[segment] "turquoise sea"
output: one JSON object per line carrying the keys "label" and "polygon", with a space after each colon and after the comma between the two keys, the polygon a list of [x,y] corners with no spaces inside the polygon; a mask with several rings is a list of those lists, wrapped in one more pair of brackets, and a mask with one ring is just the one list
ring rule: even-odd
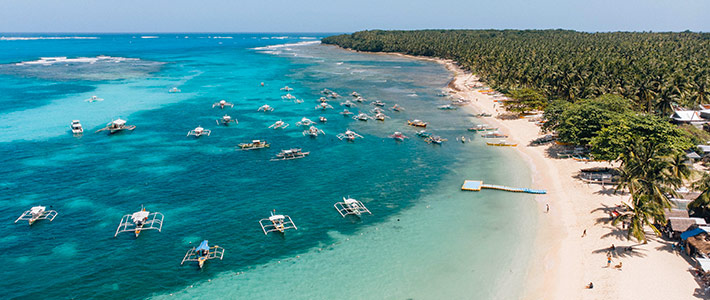
{"label": "turquoise sea", "polygon": [[[3,298],[18,299],[176,299],[247,299],[287,297],[293,299],[506,299],[519,298],[537,223],[533,196],[490,191],[464,192],[459,189],[465,178],[515,186],[529,186],[530,171],[513,149],[486,147],[482,139],[465,130],[477,121],[461,110],[445,111],[436,109],[447,99],[438,95],[452,76],[438,63],[387,55],[357,53],[318,44],[326,34],[219,34],[0,34],[0,204],[0,240]],[[386,111],[387,121],[357,121],[339,114],[353,90],[367,99],[405,107],[403,112]],[[162,232],[146,231],[137,239],[128,233],[113,238],[121,216],[139,210],[142,205],[165,216]],[[223,260],[210,260],[201,271],[195,264],[179,265],[186,251],[205,239],[226,249]],[[257,221],[274,210],[292,217],[299,230],[265,236]],[[374,214],[342,218],[332,206],[345,195],[361,200]],[[44,205],[60,212],[53,222],[12,223],[24,211],[35,205]],[[415,135],[415,129],[406,125],[408,118],[429,121],[427,130],[450,140],[442,145],[429,145]],[[316,122],[319,116],[327,117],[327,123],[315,125],[326,133],[316,138],[306,137],[295,123],[305,116]],[[93,132],[119,116],[137,129],[112,135]],[[312,152],[306,159],[270,162],[279,150],[295,147]],[[334,109],[314,110],[325,87],[343,96],[330,102]],[[235,151],[237,144],[265,138],[272,148],[252,151]],[[339,141],[335,136],[349,128],[365,137],[354,142]],[[86,130],[81,137],[72,137],[68,124],[78,118]],[[199,125],[213,132],[202,138],[186,137],[187,132]],[[218,126],[215,121],[225,113],[239,120],[237,125]],[[285,84],[302,103],[281,100]],[[411,138],[399,143],[388,137],[397,130]],[[234,103],[234,108],[211,108],[221,98]],[[280,119],[291,125],[282,131],[267,128]],[[373,105],[359,103],[349,110],[369,113]],[[256,112],[264,103],[276,108],[272,113]],[[462,135],[475,140],[464,144],[455,140]],[[94,95],[105,100],[95,102],[84,101]],[[167,92],[176,86],[181,93]]]}

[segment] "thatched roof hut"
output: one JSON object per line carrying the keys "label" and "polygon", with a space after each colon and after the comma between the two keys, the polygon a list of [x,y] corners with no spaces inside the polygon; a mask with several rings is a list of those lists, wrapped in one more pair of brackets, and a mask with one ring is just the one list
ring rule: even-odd
{"label": "thatched roof hut", "polygon": [[695,248],[697,252],[699,252],[707,256],[708,255],[710,254],[710,235],[707,234],[709,233],[702,233],[692,237],[689,237],[687,240],[688,244]]}
{"label": "thatched roof hut", "polygon": [[677,218],[673,217],[675,218],[669,218],[670,224],[672,231],[677,232],[684,232],[691,228],[692,226],[696,225],[696,220],[689,218]]}

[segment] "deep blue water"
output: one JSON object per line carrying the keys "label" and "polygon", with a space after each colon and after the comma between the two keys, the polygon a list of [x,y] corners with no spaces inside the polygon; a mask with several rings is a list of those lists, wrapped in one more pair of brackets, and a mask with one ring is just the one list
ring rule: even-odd
{"label": "deep blue water", "polygon": [[[0,258],[5,279],[0,286],[8,298],[139,298],[170,293],[229,272],[241,272],[271,263],[275,259],[292,257],[361,233],[368,226],[389,226],[392,218],[421,203],[426,196],[443,188],[455,191],[451,209],[486,199],[484,195],[464,194],[456,190],[462,175],[505,183],[525,183],[529,178],[515,179],[510,174],[525,174],[517,158],[477,144],[459,144],[455,140],[472,123],[463,111],[439,111],[434,108],[444,102],[437,95],[451,77],[442,66],[435,63],[388,56],[355,53],[313,43],[324,34],[290,34],[161,34],[156,38],[142,38],[153,34],[87,35],[97,39],[0,40],[0,159],[0,250],[7,254]],[[482,226],[478,230],[484,240],[493,230],[516,241],[521,233],[518,222],[500,219],[523,215],[530,196],[497,194],[495,200],[470,212],[477,217],[457,222]],[[405,112],[387,112],[391,120],[360,122],[338,115],[351,91],[359,91],[365,98],[405,106]],[[142,207],[165,214],[163,232],[144,232],[137,240],[129,234],[112,237],[121,217]],[[224,261],[209,261],[205,269],[178,265],[187,249],[204,238],[227,249]],[[265,237],[257,223],[273,209],[292,217],[300,230]],[[331,206],[347,194],[365,202],[374,215],[343,219]],[[32,226],[12,222],[25,210],[34,205],[48,205],[60,213],[53,222],[40,221]],[[425,144],[406,123],[406,119],[426,119],[434,132],[451,140],[442,146]],[[316,125],[327,133],[317,138],[304,137],[295,123],[305,116],[315,121],[322,114],[329,122]],[[118,116],[137,126],[136,131],[110,135],[93,132]],[[44,64],[16,64],[38,60],[42,57],[95,58],[100,55],[112,57],[108,61]],[[271,162],[278,150],[297,146],[312,153],[306,159]],[[344,98],[331,101],[335,109],[324,111],[313,110],[324,87],[337,92]],[[271,150],[235,151],[236,144],[262,138],[271,142]],[[334,136],[349,127],[366,137],[353,143],[342,142]],[[67,129],[71,119],[81,119],[86,133],[74,138]],[[211,136],[197,139],[184,136],[198,125],[212,130]],[[296,89],[290,93],[305,101],[301,104],[281,100],[284,84]],[[239,120],[239,124],[220,128],[215,120],[226,113]],[[495,249],[502,241],[494,240],[481,249],[488,255],[510,255]],[[398,143],[387,137],[394,131],[403,131],[411,139]],[[267,127],[279,118],[291,124],[286,130],[274,130]],[[222,98],[236,105],[222,110],[210,106]],[[256,112],[263,103],[276,108],[270,113]],[[350,110],[368,112],[373,106],[363,103]],[[84,102],[94,94],[106,100],[99,102]],[[182,93],[167,93],[172,86],[180,88]],[[485,285],[481,278],[470,285]],[[263,47],[299,43],[291,46]]]}

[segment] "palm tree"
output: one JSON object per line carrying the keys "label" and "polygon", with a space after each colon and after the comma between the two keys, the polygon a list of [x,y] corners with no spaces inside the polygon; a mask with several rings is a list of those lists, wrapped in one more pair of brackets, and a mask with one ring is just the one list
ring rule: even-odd
{"label": "palm tree", "polygon": [[663,209],[657,202],[651,200],[651,198],[647,195],[633,195],[631,199],[632,201],[631,205],[624,203],[622,204],[629,212],[622,214],[611,223],[614,225],[618,225],[618,223],[623,221],[628,223],[627,239],[633,237],[640,241],[647,242],[645,231],[646,226],[650,227],[656,235],[660,236],[661,233],[653,224],[657,222],[665,222],[665,217]]}
{"label": "palm tree", "polygon": [[700,195],[688,205],[688,208],[697,213],[702,215],[706,215],[710,209],[710,173],[704,173],[702,177],[697,181],[693,183],[692,187],[696,190],[701,191]]}
{"label": "palm tree", "polygon": [[685,163],[688,160],[686,154],[681,151],[676,151],[669,157],[669,172],[671,184],[674,188],[678,188],[683,186],[683,182],[691,176],[693,171],[689,165]]}

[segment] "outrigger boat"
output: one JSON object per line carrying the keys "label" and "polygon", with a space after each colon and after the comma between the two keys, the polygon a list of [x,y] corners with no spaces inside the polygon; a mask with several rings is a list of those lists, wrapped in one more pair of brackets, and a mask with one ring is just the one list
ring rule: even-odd
{"label": "outrigger boat", "polygon": [[341,105],[343,105],[347,107],[352,107],[357,106],[354,103],[349,100],[347,100],[339,105],[343,106]]}
{"label": "outrigger boat", "polygon": [[327,118],[326,118],[322,116],[319,117],[319,122],[323,123],[327,122]]}
{"label": "outrigger boat", "polygon": [[343,197],[343,202],[336,202],[334,205],[335,209],[340,213],[343,218],[347,215],[354,215],[359,216],[364,213],[372,214],[361,201],[348,197],[349,198]]}
{"label": "outrigger boat", "polygon": [[103,128],[96,131],[96,133],[103,131],[109,131],[109,135],[120,131],[127,130],[133,130],[137,127],[134,125],[126,125],[126,121],[119,118],[110,122]]}
{"label": "outrigger boat", "polygon": [[259,107],[257,111],[260,111],[269,112],[274,110],[275,109],[267,104],[266,104],[262,106],[260,107]]}
{"label": "outrigger boat", "polygon": [[409,137],[405,136],[402,132],[393,132],[395,133],[389,136],[389,137],[394,139],[398,141],[403,141]]}
{"label": "outrigger boat", "polygon": [[303,117],[300,121],[295,124],[298,126],[310,126],[315,123],[309,119],[305,117]]}
{"label": "outrigger boat", "polygon": [[25,211],[14,223],[23,220],[28,220],[29,225],[33,225],[34,222],[38,220],[49,220],[51,223],[58,213],[54,210],[46,210],[46,206],[34,206],[29,210]]}
{"label": "outrigger boat", "polygon": [[344,109],[341,113],[340,111],[340,114],[345,116],[352,115],[353,113],[352,111],[351,113],[348,109]]}
{"label": "outrigger boat", "polygon": [[228,123],[233,123],[238,124],[238,120],[236,119],[232,119],[231,116],[225,114],[223,117],[217,120],[216,121],[218,125],[223,125],[227,126],[230,124]]}
{"label": "outrigger boat", "polygon": [[211,247],[210,247],[207,240],[203,240],[198,247],[194,247],[188,250],[181,263],[182,266],[186,262],[190,262],[194,261],[198,262],[199,268],[202,268],[204,264],[207,260],[219,258],[222,261],[225,249],[216,245]]}
{"label": "outrigger boat", "polygon": [[401,111],[405,109],[403,108],[397,104],[395,104],[391,109],[394,111],[400,112]]}
{"label": "outrigger boat", "polygon": [[416,119],[411,121],[409,120],[407,121],[408,125],[416,127],[421,127],[425,128],[428,124],[428,123],[421,120]]}
{"label": "outrigger boat", "polygon": [[326,88],[322,90],[321,93],[327,95],[334,93],[330,90]]}
{"label": "outrigger boat", "polygon": [[174,87],[170,89],[169,92],[172,93],[179,93],[182,91],[176,87]]}
{"label": "outrigger boat", "polygon": [[490,132],[481,134],[481,137],[486,138],[507,138],[508,136],[497,131],[493,132]]}
{"label": "outrigger boat", "polygon": [[357,102],[362,103],[366,101],[363,97],[356,97],[355,100]]}
{"label": "outrigger boat", "polygon": [[497,127],[493,127],[487,124],[482,124],[470,128],[467,130],[472,131],[487,131],[498,130],[498,128]]}
{"label": "outrigger boat", "polygon": [[376,108],[373,108],[370,112],[374,114],[384,113],[384,110],[383,109],[379,107],[374,107]]}
{"label": "outrigger boat", "polygon": [[332,92],[327,96],[334,99],[335,99],[339,97],[340,97],[340,95],[334,92]]}
{"label": "outrigger boat", "polygon": [[328,102],[329,101],[328,99],[324,97],[320,97],[319,100],[319,102],[324,103]]}
{"label": "outrigger boat", "polygon": [[219,108],[224,109],[226,105],[227,106],[232,107],[235,105],[232,103],[228,102],[225,100],[220,100],[219,102],[213,103],[212,108],[217,107],[221,107]]}
{"label": "outrigger boat", "polygon": [[319,129],[314,126],[310,126],[310,128],[302,132],[303,136],[308,135],[312,137],[316,137],[320,134],[325,134],[323,130]]}
{"label": "outrigger boat", "polygon": [[353,141],[357,138],[362,138],[364,137],[360,135],[355,132],[348,129],[343,133],[341,133],[336,136],[338,139],[342,140]]}
{"label": "outrigger boat", "polygon": [[450,103],[453,105],[459,106],[463,106],[470,102],[469,100],[459,99],[458,100],[454,100]]}
{"label": "outrigger boat", "polygon": [[275,210],[273,210],[269,218],[266,218],[259,220],[259,224],[260,224],[265,235],[268,235],[269,232],[277,232],[284,233],[284,231],[289,229],[293,229],[297,230],[296,226],[288,215],[278,215],[274,214]]}
{"label": "outrigger boat", "polygon": [[282,99],[287,100],[292,100],[297,98],[289,93],[285,94],[287,95],[281,96]]}
{"label": "outrigger boat", "polygon": [[486,144],[489,146],[501,146],[514,147],[518,145],[519,144],[515,143],[509,142],[505,140],[502,140],[498,142],[487,142]]}
{"label": "outrigger boat", "polygon": [[351,97],[352,96],[356,98],[360,97],[362,96],[358,93],[354,91],[351,93]]}
{"label": "outrigger boat", "polygon": [[430,144],[440,144],[438,145],[444,144],[442,143],[448,140],[444,138],[442,138],[439,136],[432,135],[432,136],[426,138],[425,141]]}
{"label": "outrigger boat", "polygon": [[383,113],[377,113],[374,118],[375,119],[381,121],[385,121],[385,118],[390,118]]}
{"label": "outrigger boat", "polygon": [[477,118],[484,117],[490,117],[493,115],[489,113],[481,113],[479,114],[474,115],[474,117],[479,117]]}
{"label": "outrigger boat", "polygon": [[208,137],[211,133],[211,130],[205,129],[203,127],[199,126],[194,129],[188,132],[186,136],[192,136],[199,137],[203,135],[207,135]]}
{"label": "outrigger boat", "polygon": [[443,110],[454,110],[458,109],[457,107],[450,105],[441,105],[443,106],[439,106],[438,109]]}
{"label": "outrigger boat", "polygon": [[91,102],[102,101],[105,99],[101,98],[100,98],[94,95],[95,96],[91,96],[91,98],[85,99],[86,102],[90,102],[91,104]]}
{"label": "outrigger boat", "polygon": [[288,91],[286,92],[290,91],[292,91],[295,89],[288,87],[290,86],[285,86],[279,90],[284,91]]}
{"label": "outrigger boat", "polygon": [[73,120],[70,126],[72,133],[76,135],[83,134],[83,128],[79,120]]}
{"label": "outrigger boat", "polygon": [[297,104],[301,104],[305,102],[301,99],[294,99],[293,102]]}
{"label": "outrigger boat", "polygon": [[310,152],[304,152],[299,148],[293,148],[291,149],[281,150],[281,152],[276,155],[276,158],[270,160],[273,160],[271,161],[287,160],[303,158],[310,154]]}
{"label": "outrigger boat", "polygon": [[331,108],[334,108],[326,102],[323,102],[321,103],[315,107],[316,110],[320,109],[321,110],[325,110],[329,108],[333,109]]}
{"label": "outrigger boat", "polygon": [[424,131],[426,130],[416,131],[417,136],[426,138],[431,136],[432,134],[428,132]]}
{"label": "outrigger boat", "polygon": [[147,212],[143,206],[141,210],[132,214],[128,214],[123,216],[115,233],[114,237],[123,232],[134,232],[136,239],[143,230],[156,230],[161,233],[164,216],[158,212]]}
{"label": "outrigger boat", "polygon": [[376,101],[371,102],[372,105],[383,107],[385,106],[385,103],[381,101],[378,100]]}
{"label": "outrigger boat", "polygon": [[355,120],[366,121],[369,119],[371,119],[371,117],[364,113],[359,113],[358,115],[351,117]]}
{"label": "outrigger boat", "polygon": [[467,142],[467,138],[466,140],[465,136],[461,136],[461,137],[456,139],[457,141],[461,141],[461,143],[465,143]]}
{"label": "outrigger boat", "polygon": [[269,128],[278,129],[284,129],[288,127],[289,125],[289,124],[282,121],[282,120],[278,120],[280,121],[277,121],[271,125],[270,124]]}
{"label": "outrigger boat", "polygon": [[252,142],[250,143],[241,143],[237,146],[240,147],[240,150],[249,150],[266,148],[270,147],[270,144],[263,140],[252,140]]}

